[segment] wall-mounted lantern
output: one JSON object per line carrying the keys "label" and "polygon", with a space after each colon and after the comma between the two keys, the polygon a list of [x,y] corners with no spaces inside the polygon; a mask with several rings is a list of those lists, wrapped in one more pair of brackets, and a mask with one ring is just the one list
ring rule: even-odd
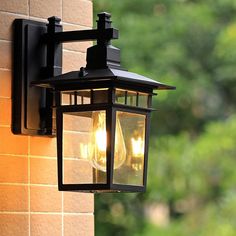
{"label": "wall-mounted lantern", "polygon": [[[146,185],[148,150],[151,104],[154,89],[174,89],[174,87],[163,84],[143,76],[127,71],[120,66],[120,50],[110,45],[110,40],[118,38],[118,30],[111,28],[110,14],[106,13],[98,13],[97,29],[89,30],[62,32],[59,18],[51,17],[48,24],[29,20],[17,19],[14,25],[14,80],[13,103],[13,130],[14,134],[39,135],[57,135],[58,177],[59,190],[68,191],[103,192],[112,192],[127,191],[132,192],[145,191]],[[62,43],[86,40],[97,40],[97,44],[87,49],[87,66],[77,71],[62,74]]]}

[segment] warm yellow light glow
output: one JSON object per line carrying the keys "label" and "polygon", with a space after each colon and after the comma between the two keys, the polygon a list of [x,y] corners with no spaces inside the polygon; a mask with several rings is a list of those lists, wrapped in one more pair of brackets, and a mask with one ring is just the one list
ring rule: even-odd
{"label": "warm yellow light glow", "polygon": [[92,154],[91,151],[92,153],[92,145],[89,143],[90,144],[80,143],[80,150],[81,158],[84,159],[88,159],[86,160],[90,159],[90,158]]}
{"label": "warm yellow light glow", "polygon": [[140,137],[136,138],[138,139],[132,138],[131,139],[132,147],[132,151],[133,157],[143,157],[144,153],[144,142],[142,138]]}
{"label": "warm yellow light glow", "polygon": [[[106,170],[106,154],[107,142],[106,121],[106,113],[102,111],[103,112],[94,112],[93,117],[93,127],[94,145],[93,149],[94,149],[92,157],[92,163],[95,168],[105,172]],[[117,118],[116,125],[115,150],[116,150],[114,154],[114,169],[118,168],[125,162],[126,158],[126,150],[123,136],[122,131],[119,120]]]}
{"label": "warm yellow light glow", "polygon": [[97,146],[99,151],[105,152],[106,150],[106,130],[99,129],[95,131],[95,142]]}
{"label": "warm yellow light glow", "polygon": [[143,170],[143,166],[144,148],[144,142],[143,138],[139,137],[137,138],[131,138],[132,150],[132,154],[131,167],[136,171],[138,171]]}

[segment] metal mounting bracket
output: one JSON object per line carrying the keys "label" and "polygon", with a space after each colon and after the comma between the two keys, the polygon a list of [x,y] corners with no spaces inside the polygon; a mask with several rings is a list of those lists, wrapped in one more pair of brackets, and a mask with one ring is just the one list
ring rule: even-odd
{"label": "metal mounting bracket", "polygon": [[[37,135],[52,135],[54,134],[52,126],[52,103],[49,107],[46,97],[48,93],[48,90],[32,86],[31,87],[31,82],[45,79],[42,69],[47,66],[47,45],[41,41],[43,35],[47,34],[47,24],[45,23],[30,20],[20,19],[15,19],[13,27],[14,27],[13,34],[14,39],[13,50],[13,58],[14,56],[13,65],[13,99],[12,130],[14,134]],[[47,121],[51,119],[51,123]]]}

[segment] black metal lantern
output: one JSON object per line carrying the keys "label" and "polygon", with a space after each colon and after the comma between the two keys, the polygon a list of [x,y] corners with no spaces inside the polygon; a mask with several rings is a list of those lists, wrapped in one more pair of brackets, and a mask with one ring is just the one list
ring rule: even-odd
{"label": "black metal lantern", "polygon": [[[36,134],[47,134],[53,133],[53,129],[47,124],[52,124],[53,116],[45,118],[46,110],[53,114],[50,106],[54,100],[54,106],[56,122],[58,166],[58,176],[59,190],[68,191],[103,192],[115,192],[124,191],[135,192],[144,191],[146,186],[149,132],[152,95],[155,89],[174,89],[174,87],[160,83],[143,76],[127,71],[120,66],[120,50],[110,45],[110,40],[118,37],[118,31],[111,28],[110,13],[99,13],[98,28],[94,30],[67,32],[56,32],[60,27],[58,18],[50,18],[49,29],[41,38],[47,42],[46,58],[47,70],[44,80],[38,75],[30,79],[30,84],[36,86],[37,92],[43,91],[44,101],[40,115],[41,126],[37,130]],[[97,40],[97,44],[87,50],[87,66],[77,71],[61,74],[61,43],[69,41]],[[22,133],[22,122],[15,114],[15,133]],[[21,117],[26,115],[20,108]],[[22,101],[27,101],[27,97],[23,96]],[[81,179],[81,172],[85,174]],[[24,125],[24,131],[28,129]],[[47,105],[49,100],[51,104]]]}

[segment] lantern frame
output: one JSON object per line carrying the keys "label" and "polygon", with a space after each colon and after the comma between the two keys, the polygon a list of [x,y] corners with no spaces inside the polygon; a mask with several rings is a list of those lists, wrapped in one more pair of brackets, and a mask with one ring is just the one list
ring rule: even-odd
{"label": "lantern frame", "polygon": [[[66,191],[74,191],[93,192],[97,192],[101,191],[104,192],[108,191],[117,192],[123,191],[132,192],[141,192],[145,191],[147,172],[147,164],[148,150],[147,152],[149,129],[148,131],[150,114],[142,113],[138,113],[130,109],[111,107],[109,105],[103,106],[88,106],[86,111],[106,110],[106,126],[107,136],[106,161],[107,159],[106,168],[106,183],[102,184],[98,183],[84,184],[63,184],[63,157],[62,153],[63,143],[63,138],[62,131],[63,133],[62,118],[64,112],[72,112],[85,111],[84,107],[80,109],[76,108],[62,108],[57,110],[57,132],[58,170],[59,175],[58,176],[59,190]],[[113,183],[114,149],[115,124],[115,119],[116,111],[132,112],[136,114],[143,114],[147,115],[145,125],[146,130],[145,135],[145,145],[144,158],[143,181],[143,186],[134,185],[116,184]]]}
{"label": "lantern frame", "polygon": [[[107,103],[97,104],[73,105],[64,105],[60,106],[60,91],[55,90],[56,96],[56,112],[57,132],[57,136],[58,170],[58,176],[59,190],[66,191],[72,191],[95,192],[118,192],[122,191],[127,192],[144,192],[146,188],[147,171],[148,153],[148,147],[150,124],[150,114],[152,109],[148,108],[144,108],[124,105],[114,103],[115,89],[113,88],[108,88],[108,97],[112,99]],[[107,142],[106,154],[107,158],[106,171],[106,183],[102,184],[97,183],[85,184],[64,184],[63,181],[63,117],[63,113],[68,112],[73,113],[73,112],[96,111],[100,110],[106,111],[106,120]],[[144,157],[143,180],[143,186],[136,185],[118,184],[113,184],[114,158],[114,152],[116,125],[116,112],[118,111],[127,112],[137,114],[145,115],[145,137],[144,144],[145,142]]]}

